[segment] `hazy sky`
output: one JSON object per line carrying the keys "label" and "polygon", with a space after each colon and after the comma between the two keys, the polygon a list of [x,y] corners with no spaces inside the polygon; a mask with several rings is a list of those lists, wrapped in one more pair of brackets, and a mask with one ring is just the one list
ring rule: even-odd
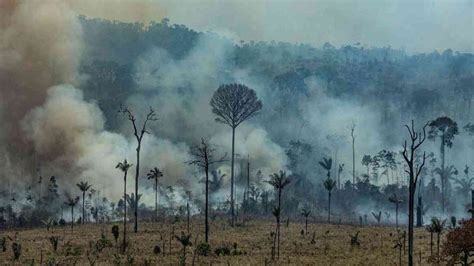
{"label": "hazy sky", "polygon": [[409,51],[430,52],[434,50],[442,51],[449,48],[459,51],[474,52],[474,0],[443,0],[439,1],[429,0],[396,1],[380,0],[292,0],[219,0],[164,0],[71,0],[76,11],[89,16],[128,21],[137,21],[148,22],[152,20],[158,21],[165,17],[169,18],[173,23],[183,24],[200,31],[212,30],[236,39],[251,40],[272,40],[321,45],[327,42],[337,45],[359,43],[369,46],[391,46],[395,48],[403,48]]}

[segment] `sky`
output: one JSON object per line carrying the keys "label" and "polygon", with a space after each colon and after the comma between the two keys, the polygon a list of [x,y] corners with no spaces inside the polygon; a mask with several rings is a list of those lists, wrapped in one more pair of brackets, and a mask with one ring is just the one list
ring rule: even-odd
{"label": "sky", "polygon": [[137,21],[144,22],[159,21],[166,16],[173,23],[182,24],[199,31],[212,31],[217,32],[235,40],[253,41],[282,41],[294,43],[302,43],[320,46],[327,42],[337,46],[358,43],[369,47],[374,46],[381,47],[390,46],[397,49],[404,49],[409,52],[431,52],[435,50],[441,52],[448,48],[462,52],[474,52],[474,0],[414,0],[410,1],[402,0],[351,0],[272,0],[182,0],[178,1],[164,0],[69,0],[76,12],[91,17],[98,17],[128,22]]}

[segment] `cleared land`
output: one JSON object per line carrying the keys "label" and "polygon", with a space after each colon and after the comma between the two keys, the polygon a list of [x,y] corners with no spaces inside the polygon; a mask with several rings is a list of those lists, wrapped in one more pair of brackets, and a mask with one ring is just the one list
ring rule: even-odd
{"label": "cleared land", "polygon": [[[288,265],[398,265],[399,257],[399,249],[394,247],[397,242],[397,232],[395,227],[362,226],[315,224],[308,224],[308,233],[301,235],[304,224],[290,223],[288,227],[282,223],[280,256],[279,260],[271,262],[272,238],[270,232],[275,230],[275,224],[267,221],[253,221],[246,225],[232,228],[225,222],[211,222],[211,233],[210,237],[211,255],[206,257],[195,255],[196,239],[198,243],[204,240],[202,223],[193,222],[190,229],[192,246],[187,248],[186,264],[191,265],[193,261],[198,265],[263,265],[267,264]],[[9,230],[0,232],[0,238],[7,235],[6,252],[0,251],[0,261],[5,265],[17,264],[46,263],[66,265],[91,265],[93,261],[97,265],[129,264],[138,265],[178,265],[182,254],[182,246],[172,234],[179,235],[186,230],[186,223],[169,224],[155,223],[140,224],[139,234],[132,233],[132,225],[128,225],[130,246],[125,255],[118,251],[111,229],[114,224],[100,224],[78,225],[72,233],[69,226],[56,227],[48,231],[44,228],[21,230]],[[415,264],[429,264],[430,248],[430,235],[423,228],[415,229]],[[12,240],[16,239],[22,248],[20,259],[13,261]],[[222,256],[215,255],[215,249],[227,245],[234,255]],[[351,236],[360,230],[359,238],[360,246],[351,245]],[[53,246],[49,238],[53,236],[59,236],[57,251],[53,251]],[[103,234],[107,240],[99,242],[105,246],[99,253],[96,245]],[[154,254],[154,249],[157,244],[162,251],[158,254]],[[117,224],[120,228],[119,244],[122,238],[122,224]],[[436,255],[436,237],[434,237],[435,243],[433,250]],[[402,252],[404,264],[407,256]],[[233,248],[237,243],[237,251]],[[113,245],[107,247],[109,242]]]}

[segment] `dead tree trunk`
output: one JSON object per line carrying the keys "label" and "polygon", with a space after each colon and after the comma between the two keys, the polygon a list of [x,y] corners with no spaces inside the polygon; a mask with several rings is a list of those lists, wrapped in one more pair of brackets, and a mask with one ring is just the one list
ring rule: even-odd
{"label": "dead tree trunk", "polygon": [[423,223],[423,208],[422,197],[420,196],[418,196],[417,213],[416,212],[417,216],[416,226],[418,227],[422,227]]}
{"label": "dead tree trunk", "polygon": [[135,194],[136,199],[134,203],[134,216],[135,220],[134,227],[134,232],[137,233],[138,231],[138,184],[139,175],[140,157],[141,145],[143,137],[145,133],[149,133],[147,130],[147,125],[148,121],[156,121],[157,119],[154,110],[150,108],[150,110],[145,119],[143,123],[141,131],[137,130],[136,118],[132,111],[126,107],[122,106],[121,107],[120,111],[126,115],[131,122],[134,130],[134,135],[137,141],[136,155],[137,161],[136,160],[135,183]]}
{"label": "dead tree trunk", "polygon": [[406,140],[403,146],[404,149],[402,154],[409,169],[404,171],[409,175],[409,206],[408,204],[409,211],[408,215],[409,219],[408,224],[408,265],[411,266],[413,265],[414,234],[413,230],[414,222],[414,197],[416,189],[417,182],[425,163],[426,158],[426,154],[424,153],[421,165],[415,165],[415,154],[417,150],[422,145],[426,138],[426,133],[425,129],[427,125],[423,126],[423,132],[421,133],[416,132],[414,126],[414,121],[412,120],[411,127],[405,125],[409,133],[410,137],[410,145],[408,148]]}

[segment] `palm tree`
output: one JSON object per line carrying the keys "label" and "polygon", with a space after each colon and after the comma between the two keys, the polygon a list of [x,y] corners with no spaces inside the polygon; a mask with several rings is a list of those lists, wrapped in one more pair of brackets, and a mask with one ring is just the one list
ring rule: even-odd
{"label": "palm tree", "polygon": [[183,264],[184,265],[186,258],[186,247],[192,245],[191,238],[191,234],[185,234],[183,230],[181,233],[181,236],[175,235],[176,240],[181,243],[182,247],[183,245],[183,250],[182,261],[181,261]]}
{"label": "palm tree", "polygon": [[472,187],[474,184],[474,178],[470,178],[469,175],[469,168],[466,164],[464,171],[465,177],[461,179],[459,178],[451,178],[458,186],[457,191],[458,189],[459,194],[463,196],[464,197],[468,197]]}
{"label": "palm tree", "polygon": [[280,241],[280,228],[281,206],[281,200],[282,190],[290,183],[290,179],[286,176],[286,172],[284,171],[280,171],[280,173],[275,173],[271,175],[270,174],[271,179],[267,181],[265,181],[274,187],[278,194],[278,206],[274,208],[274,214],[276,218],[277,222],[277,241],[278,243],[277,256],[279,259]]}
{"label": "palm tree", "polygon": [[156,167],[152,168],[148,174],[147,173],[147,178],[150,180],[154,180],[155,199],[155,221],[157,221],[158,213],[158,181],[160,177],[163,177],[163,173]]}
{"label": "palm tree", "polygon": [[304,210],[303,208],[301,214],[305,219],[305,233],[307,233],[308,218],[311,212],[309,209],[304,208]]}
{"label": "palm tree", "polygon": [[134,193],[129,194],[131,195],[127,194],[126,196],[126,200],[129,205],[130,206],[134,206],[138,205],[139,201],[141,198],[142,194],[138,194],[138,195],[136,198]]}
{"label": "palm tree", "polygon": [[82,224],[85,224],[85,193],[93,186],[87,182],[85,182],[81,181],[80,183],[76,184],[78,188],[79,188],[82,193]]}
{"label": "palm tree", "polygon": [[439,261],[440,249],[439,251],[440,243],[440,236],[444,230],[446,221],[446,219],[441,221],[441,220],[436,217],[433,217],[432,219],[432,223],[431,225],[433,232],[437,234],[437,256]]}
{"label": "palm tree", "polygon": [[448,183],[449,179],[446,175],[447,171],[445,171],[445,147],[451,148],[453,144],[454,137],[459,134],[458,126],[456,122],[450,118],[445,116],[444,117],[440,117],[430,122],[429,125],[430,129],[428,133],[428,139],[435,141],[440,138],[440,145],[441,167],[439,172],[441,181],[442,203],[442,210],[444,214],[445,208],[446,196],[448,187]]}
{"label": "palm tree", "polygon": [[428,225],[425,227],[426,231],[430,233],[430,255],[432,258],[433,254],[433,236],[434,230],[432,225]]}
{"label": "palm tree", "polygon": [[324,182],[323,184],[326,189],[327,191],[328,189],[328,224],[330,221],[330,213],[331,197],[332,191],[336,185],[336,181],[332,180],[330,176],[331,174],[332,162],[332,158],[328,157],[330,158],[323,158],[323,161],[320,161],[319,163],[327,172],[327,178]]}
{"label": "palm tree", "polygon": [[65,204],[71,207],[71,231],[73,231],[74,219],[74,208],[78,202],[80,198],[78,197],[74,198],[68,198]]}
{"label": "palm tree", "polygon": [[327,178],[324,182],[323,184],[326,189],[328,192],[328,223],[330,223],[331,209],[331,197],[332,191],[336,185],[336,181],[331,179],[332,178]]}
{"label": "palm tree", "polygon": [[133,164],[129,164],[125,158],[124,161],[125,162],[119,162],[116,167],[116,169],[120,169],[124,174],[124,194],[123,198],[124,206],[124,214],[123,221],[124,225],[123,236],[123,248],[122,246],[123,252],[125,252],[126,246],[126,222],[127,224],[126,216],[127,204],[126,195],[127,197],[126,190],[126,186],[127,174],[129,169],[132,165]]}
{"label": "palm tree", "polygon": [[402,200],[398,198],[396,194],[394,193],[390,198],[389,196],[389,201],[395,204],[396,218],[396,227],[398,230],[398,212],[399,204],[403,202]]}
{"label": "palm tree", "polygon": [[323,158],[323,161],[320,161],[319,163],[327,172],[327,178],[330,179],[331,170],[332,166],[332,158]]}

